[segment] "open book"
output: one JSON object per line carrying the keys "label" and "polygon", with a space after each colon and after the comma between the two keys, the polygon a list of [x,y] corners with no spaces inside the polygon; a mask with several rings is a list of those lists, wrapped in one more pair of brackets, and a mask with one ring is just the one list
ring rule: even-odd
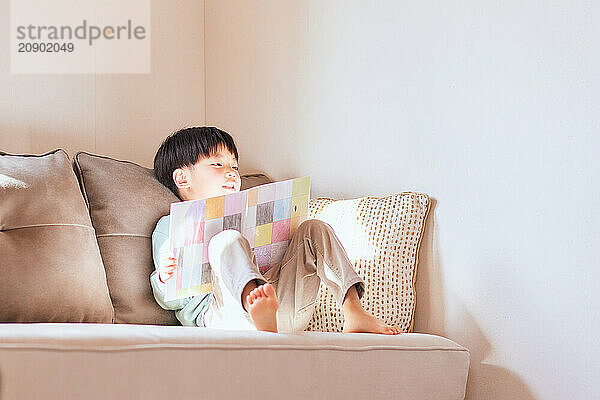
{"label": "open book", "polygon": [[211,238],[225,229],[233,229],[239,231],[248,241],[255,256],[260,272],[263,273],[276,264],[280,263],[299,224],[307,218],[310,193],[310,176],[293,179],[258,186],[239,192],[204,199],[171,203],[170,210],[170,249],[178,267],[174,276],[167,281],[164,300],[168,301],[187,297],[212,291],[211,270],[208,255],[208,245]]}

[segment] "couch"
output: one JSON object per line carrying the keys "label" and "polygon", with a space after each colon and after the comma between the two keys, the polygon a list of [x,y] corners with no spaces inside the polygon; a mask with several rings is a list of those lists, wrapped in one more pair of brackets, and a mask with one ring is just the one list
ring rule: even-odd
{"label": "couch", "polygon": [[[156,220],[169,213],[169,204],[178,199],[154,179],[151,170],[130,162],[79,151],[71,160],[64,150],[59,149],[40,155],[17,155],[0,152],[0,342],[0,400],[27,399],[160,399],[168,398],[243,399],[464,399],[470,359],[469,350],[452,341],[436,335],[412,333],[412,316],[406,332],[395,336],[355,333],[307,331],[293,334],[225,330],[180,326],[172,311],[162,310],[154,301],[148,278],[153,271],[150,238]],[[244,175],[242,190],[271,181],[267,176],[258,173]]]}

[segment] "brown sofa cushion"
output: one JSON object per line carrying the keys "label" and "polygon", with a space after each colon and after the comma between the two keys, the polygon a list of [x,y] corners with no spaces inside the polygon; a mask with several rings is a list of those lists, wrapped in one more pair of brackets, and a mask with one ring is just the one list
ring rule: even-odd
{"label": "brown sofa cushion", "polygon": [[[150,283],[149,276],[155,269],[152,258],[151,236],[157,222],[163,216],[169,214],[170,202],[180,201],[173,193],[154,178],[153,170],[128,161],[123,161],[79,151],[74,158],[74,168],[79,178],[95,229],[106,272],[110,293],[115,311],[115,323],[124,323],[174,325],[180,324],[173,311],[164,310],[155,302]],[[243,186],[265,183],[269,181],[266,177],[253,174],[250,182],[243,177]]]}
{"label": "brown sofa cushion", "polygon": [[115,323],[175,325],[179,323],[172,312],[161,309],[154,300],[148,277],[154,269],[151,250],[151,235],[159,218],[169,213],[170,202],[178,201],[177,197],[155,179],[152,170],[128,161],[123,161],[79,151],[74,157],[73,166],[79,179],[95,230],[106,273],[110,295],[115,311]]}
{"label": "brown sofa cushion", "polygon": [[241,185],[241,190],[245,190],[257,186],[273,182],[271,178],[264,174],[260,173],[245,174],[241,175],[242,180]]}
{"label": "brown sofa cushion", "polygon": [[63,150],[59,149],[42,155],[14,155],[0,152],[0,271],[0,322],[82,322],[111,323],[113,319],[113,309],[109,296],[106,278],[94,232],[89,216],[68,156]]}

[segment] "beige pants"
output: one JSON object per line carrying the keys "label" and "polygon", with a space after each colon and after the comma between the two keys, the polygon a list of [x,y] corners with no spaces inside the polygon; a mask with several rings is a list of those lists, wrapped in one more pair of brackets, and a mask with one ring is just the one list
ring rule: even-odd
{"label": "beige pants", "polygon": [[245,329],[256,330],[249,313],[243,309],[241,295],[246,284],[255,279],[259,285],[268,282],[275,287],[279,304],[277,319],[279,332],[294,332],[303,331],[308,325],[314,312],[320,284],[322,280],[333,294],[340,307],[348,289],[355,285],[360,299],[364,295],[365,283],[356,273],[346,253],[330,225],[320,220],[310,219],[300,224],[292,239],[280,265],[273,266],[263,276],[259,271],[256,260],[247,240],[236,230],[226,230],[216,235],[210,240],[208,252],[212,273],[213,292],[211,301],[203,316],[203,322],[206,327],[226,329]]}

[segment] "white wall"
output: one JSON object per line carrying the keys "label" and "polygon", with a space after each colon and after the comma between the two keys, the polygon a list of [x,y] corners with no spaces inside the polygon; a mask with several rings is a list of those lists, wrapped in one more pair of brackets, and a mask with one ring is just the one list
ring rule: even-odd
{"label": "white wall", "polygon": [[310,173],[314,186],[313,195],[351,198],[366,195],[385,195],[409,190],[426,192],[436,200],[421,251],[418,279],[416,331],[442,334],[470,348],[472,360],[467,399],[595,399],[600,366],[598,354],[600,264],[595,251],[599,246],[599,175],[600,81],[600,9],[596,1],[417,2],[399,1],[206,1],[206,122],[229,130],[238,140],[243,166],[268,172],[277,180]]}
{"label": "white wall", "polygon": [[10,22],[10,0],[0,0],[0,26],[5,27],[0,34],[0,121],[0,150],[12,153],[42,153],[61,147],[72,156],[78,151],[86,151],[129,160],[151,167],[154,155],[162,139],[174,130],[191,125],[203,125],[205,120],[204,91],[204,1],[193,0],[173,1],[155,0],[151,1],[151,74],[11,74],[9,30]]}

